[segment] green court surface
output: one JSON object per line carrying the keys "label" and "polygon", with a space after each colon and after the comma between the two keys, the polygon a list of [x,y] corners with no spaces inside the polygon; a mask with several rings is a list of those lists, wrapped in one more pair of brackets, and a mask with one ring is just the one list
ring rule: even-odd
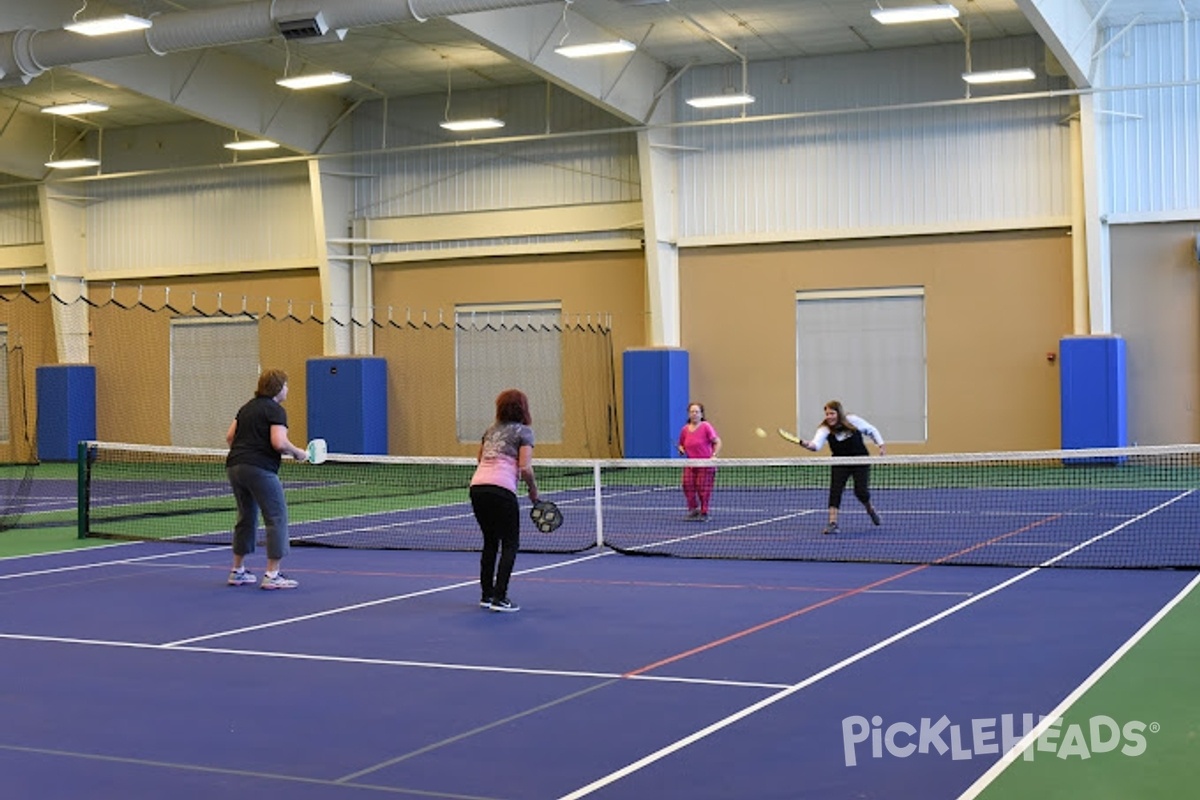
{"label": "green court surface", "polygon": [[0,557],[6,557],[84,548],[106,543],[102,540],[78,539],[77,511],[74,503],[66,504],[60,499],[48,505],[39,500],[44,493],[59,496],[70,493],[62,489],[63,485],[73,486],[77,480],[77,467],[73,462],[59,463],[46,462],[34,465],[12,464],[0,464],[0,483],[4,488],[0,496]]}
{"label": "green court surface", "polygon": [[1064,712],[1056,733],[1032,748],[1032,757],[1024,753],[977,796],[981,800],[1132,800],[1195,797],[1200,787],[1200,587],[1193,589]]}

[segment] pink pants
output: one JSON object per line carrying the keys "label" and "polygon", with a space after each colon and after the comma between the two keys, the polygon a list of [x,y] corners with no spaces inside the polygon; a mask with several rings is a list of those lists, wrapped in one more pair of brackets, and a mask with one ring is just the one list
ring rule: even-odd
{"label": "pink pants", "polygon": [[716,467],[685,467],[683,471],[682,484],[689,512],[698,508],[702,513],[708,514],[710,499],[715,481]]}

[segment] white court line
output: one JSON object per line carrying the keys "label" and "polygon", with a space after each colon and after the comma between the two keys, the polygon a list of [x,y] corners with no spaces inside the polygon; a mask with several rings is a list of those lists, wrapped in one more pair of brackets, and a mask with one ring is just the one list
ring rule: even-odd
{"label": "white court line", "polygon": [[646,767],[782,700],[940,621],[1049,567],[1088,546],[1192,494],[1194,490],[1189,490],[1139,515],[1060,554],[1036,567],[1028,569],[976,595],[907,628],[824,669],[793,685],[643,757],[588,784],[562,796],[557,800],[578,800]]}
{"label": "white court line", "polygon": [[1161,609],[1059,704],[982,775],[960,796],[957,800],[972,800],[980,794],[1009,766],[1023,755],[1024,751],[1035,744],[1040,736],[1064,715],[1071,706],[1109,671],[1119,660],[1143,638],[1179,603],[1200,584],[1200,573],[1170,601]]}
{"label": "white court line", "polygon": [[0,634],[0,640],[22,641],[131,649],[269,658],[287,660],[376,666],[407,667],[470,672],[515,674],[611,680],[624,680],[678,684],[709,685],[740,688],[769,689],[782,689],[788,684],[670,676],[628,675],[620,673],[505,667],[392,659],[357,657],[287,652],[208,647],[179,646],[172,644],[157,644],[23,634]]}
{"label": "white court line", "polygon": [[780,516],[744,523],[697,531],[690,534],[657,541],[623,549],[632,552],[652,549],[668,545],[693,541],[731,532],[743,530],[812,514],[817,512],[805,510],[797,512],[790,512]]}
{"label": "white court line", "polygon": [[[6,580],[85,570],[169,558],[173,558],[184,555],[207,553],[217,551],[228,551],[228,546],[185,550],[171,553],[165,553],[75,565],[63,566],[10,574],[0,575],[0,580]],[[61,555],[80,551],[60,551],[46,555]]]}
{"label": "white court line", "polygon": [[68,550],[57,550],[8,556],[0,556],[0,561],[7,561],[24,559],[51,558],[75,554],[85,554],[93,551],[117,547],[145,546],[147,541],[122,541],[91,545],[87,547]]}
{"label": "white court line", "polygon": [[[435,594],[478,585],[478,579],[470,580],[373,600],[265,623],[198,636],[166,643],[161,646],[168,648],[290,624],[325,617],[427,595]],[[614,555],[613,551],[606,551],[551,564],[516,571],[514,575],[525,575],[572,565],[599,558]]]}

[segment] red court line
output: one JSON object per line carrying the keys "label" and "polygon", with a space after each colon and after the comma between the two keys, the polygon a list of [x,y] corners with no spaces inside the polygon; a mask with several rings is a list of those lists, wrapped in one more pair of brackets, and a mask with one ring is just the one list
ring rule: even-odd
{"label": "red court line", "polygon": [[881,586],[909,576],[933,566],[953,559],[1060,518],[1064,515],[1058,513],[950,554],[929,563],[918,565],[901,572],[843,592],[835,596],[816,602],[797,610],[658,661],[624,673],[626,677],[637,676],[761,631],[845,599],[864,593]]}

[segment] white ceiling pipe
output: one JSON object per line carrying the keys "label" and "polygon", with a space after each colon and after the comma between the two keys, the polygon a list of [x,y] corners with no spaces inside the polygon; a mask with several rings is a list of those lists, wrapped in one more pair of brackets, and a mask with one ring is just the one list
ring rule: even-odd
{"label": "white ceiling pipe", "polygon": [[460,14],[542,4],[548,0],[378,0],[328,0],[325,8],[315,9],[313,0],[257,0],[200,10],[159,14],[152,17],[153,27],[147,30],[103,37],[86,37],[60,29],[37,31],[30,29],[0,33],[0,76],[36,76],[53,67],[79,63],[150,54],[162,55],[174,52],[266,40],[280,35],[275,26],[274,19],[303,16],[320,10],[329,29],[349,29],[445,17]]}

